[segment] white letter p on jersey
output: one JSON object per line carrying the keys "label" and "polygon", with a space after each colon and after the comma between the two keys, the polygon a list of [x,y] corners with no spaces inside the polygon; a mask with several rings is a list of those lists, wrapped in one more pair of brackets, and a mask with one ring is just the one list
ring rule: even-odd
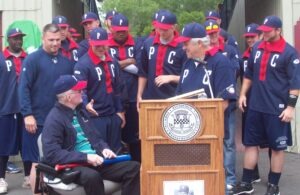
{"label": "white letter p on jersey", "polygon": [[185,78],[188,76],[189,72],[189,70],[187,69],[185,69],[183,75],[181,83],[183,83]]}

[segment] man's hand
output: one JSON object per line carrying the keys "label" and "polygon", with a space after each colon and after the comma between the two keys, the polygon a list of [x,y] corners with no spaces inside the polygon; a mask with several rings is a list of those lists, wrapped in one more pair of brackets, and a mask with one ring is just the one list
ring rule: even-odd
{"label": "man's hand", "polygon": [[121,119],[122,120],[121,127],[121,128],[125,128],[124,127],[126,123],[124,112],[120,112],[116,113]]}
{"label": "man's hand", "polygon": [[137,110],[138,113],[140,108],[139,105],[141,100],[142,102],[142,97],[141,96],[137,96],[137,102],[136,104]]}
{"label": "man's hand", "polygon": [[239,102],[239,109],[243,112],[244,112],[244,108],[247,107],[247,99],[245,95],[240,95]]}
{"label": "man's hand", "polygon": [[127,58],[127,59],[119,61],[118,61],[120,65],[121,69],[123,69],[129,65],[132,64],[136,64],[136,60],[133,58]]}
{"label": "man's hand", "polygon": [[155,79],[155,82],[156,86],[160,87],[161,86],[164,84],[171,83],[171,82],[178,83],[179,79],[179,76],[171,75],[159,75],[161,76],[157,76]]}
{"label": "man's hand", "polygon": [[98,116],[98,115],[97,111],[93,108],[94,100],[95,99],[91,99],[91,100],[86,106],[87,111],[94,115],[94,116]]}
{"label": "man's hand", "polygon": [[281,121],[284,122],[289,122],[293,119],[295,110],[296,109],[290,106],[287,106],[287,108],[283,110],[279,117],[280,119],[281,117]]}
{"label": "man's hand", "polygon": [[111,158],[115,158],[116,156],[116,154],[112,151],[109,149],[104,149],[102,152],[102,153],[105,159],[106,158],[111,159]]}
{"label": "man's hand", "polygon": [[96,167],[97,166],[99,166],[103,163],[104,159],[100,156],[96,154],[87,154],[87,162],[92,165]]}
{"label": "man's hand", "polygon": [[29,115],[24,118],[25,127],[28,132],[32,134],[36,133],[37,128],[37,124],[35,119],[33,115]]}

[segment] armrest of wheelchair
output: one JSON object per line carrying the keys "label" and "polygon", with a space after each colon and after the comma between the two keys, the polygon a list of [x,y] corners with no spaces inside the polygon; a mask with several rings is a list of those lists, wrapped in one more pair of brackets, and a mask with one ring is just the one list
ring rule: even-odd
{"label": "armrest of wheelchair", "polygon": [[36,167],[39,171],[44,173],[49,179],[60,178],[63,183],[68,184],[72,183],[79,175],[80,173],[81,172],[77,170],[67,169],[66,169],[62,171],[57,171],[52,167],[48,165],[43,163],[39,163]]}
{"label": "armrest of wheelchair", "polygon": [[36,169],[43,173],[51,175],[56,177],[57,175],[58,177],[58,172],[52,167],[48,165],[43,163],[39,163],[36,167]]}

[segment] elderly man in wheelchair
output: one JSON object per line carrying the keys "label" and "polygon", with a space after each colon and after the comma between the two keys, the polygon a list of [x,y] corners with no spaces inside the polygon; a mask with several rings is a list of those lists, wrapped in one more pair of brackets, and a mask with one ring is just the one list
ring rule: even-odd
{"label": "elderly man in wheelchair", "polygon": [[[63,75],[55,82],[54,87],[58,101],[47,116],[41,138],[43,159],[42,157],[41,162],[37,167],[37,180],[43,180],[51,186],[56,179],[70,185],[65,186],[66,190],[72,190],[76,184],[83,187],[85,194],[90,195],[105,195],[113,192],[107,192],[106,185],[120,186],[122,195],[140,195],[139,172],[140,164],[138,163],[116,155],[102,139],[100,133],[96,131],[89,119],[87,112],[81,105],[82,101],[82,91],[86,86],[86,81],[78,81],[74,76],[68,75]],[[48,176],[44,179],[39,177],[41,172]],[[39,192],[39,185],[36,184],[35,192]],[[66,167],[69,169],[63,170],[59,170]],[[114,161],[120,161],[115,164]]]}

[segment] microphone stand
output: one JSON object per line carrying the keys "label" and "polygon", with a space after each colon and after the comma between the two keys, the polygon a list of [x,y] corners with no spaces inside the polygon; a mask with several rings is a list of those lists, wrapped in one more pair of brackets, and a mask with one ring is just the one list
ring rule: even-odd
{"label": "microphone stand", "polygon": [[208,81],[208,85],[211,96],[211,98],[214,98],[214,94],[212,89],[210,80],[210,76],[206,68],[207,62],[207,61],[199,59],[198,57],[197,59],[193,59],[195,60],[203,65],[203,68],[205,72],[206,77],[207,75]]}

